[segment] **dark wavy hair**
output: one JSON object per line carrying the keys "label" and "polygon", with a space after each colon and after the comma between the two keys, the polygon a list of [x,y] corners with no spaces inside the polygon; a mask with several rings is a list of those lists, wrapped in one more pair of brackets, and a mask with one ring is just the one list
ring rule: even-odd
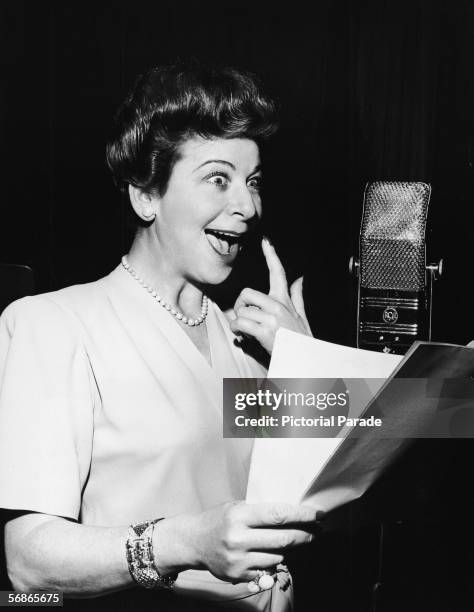
{"label": "dark wavy hair", "polygon": [[256,77],[246,72],[232,68],[218,68],[192,61],[153,68],[140,77],[116,114],[112,136],[108,142],[106,152],[108,165],[119,188],[125,192],[129,183],[149,193],[164,194],[174,165],[180,157],[180,145],[189,138],[196,136],[207,138],[248,138],[260,145],[276,131],[278,126],[275,103],[263,93]]}

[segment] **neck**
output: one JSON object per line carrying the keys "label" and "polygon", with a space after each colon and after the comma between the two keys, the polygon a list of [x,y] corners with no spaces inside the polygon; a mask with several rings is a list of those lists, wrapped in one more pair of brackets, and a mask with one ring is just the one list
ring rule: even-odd
{"label": "neck", "polygon": [[156,236],[150,232],[150,227],[137,233],[127,256],[128,262],[135,271],[149,286],[153,287],[165,301],[174,306],[186,315],[193,316],[200,312],[203,296],[203,291],[187,280],[175,268],[174,264],[163,250]]}

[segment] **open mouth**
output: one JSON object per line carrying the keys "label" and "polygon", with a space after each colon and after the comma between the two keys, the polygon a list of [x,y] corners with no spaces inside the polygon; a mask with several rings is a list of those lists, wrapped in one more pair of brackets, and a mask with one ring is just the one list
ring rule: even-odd
{"label": "open mouth", "polygon": [[239,234],[228,232],[212,229],[205,229],[205,233],[208,241],[213,249],[220,255],[225,256],[236,255],[242,246],[243,240],[243,234]]}

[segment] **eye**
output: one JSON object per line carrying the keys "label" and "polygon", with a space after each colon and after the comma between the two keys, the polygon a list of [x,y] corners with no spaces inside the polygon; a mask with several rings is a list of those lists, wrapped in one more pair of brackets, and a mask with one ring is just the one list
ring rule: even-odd
{"label": "eye", "polygon": [[230,180],[228,175],[221,171],[216,171],[211,173],[205,177],[206,182],[210,183],[220,189],[225,189],[228,185]]}
{"label": "eye", "polygon": [[262,188],[262,177],[260,176],[253,176],[255,177],[251,177],[248,181],[247,184],[249,188],[255,191],[260,192]]}

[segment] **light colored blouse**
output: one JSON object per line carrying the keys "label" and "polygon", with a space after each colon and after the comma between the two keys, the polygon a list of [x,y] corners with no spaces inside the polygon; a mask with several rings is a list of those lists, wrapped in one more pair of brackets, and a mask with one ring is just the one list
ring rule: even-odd
{"label": "light colored blouse", "polygon": [[[56,292],[24,298],[7,307],[0,320],[0,507],[33,511],[76,519],[85,525],[114,526],[182,513],[198,512],[222,503],[245,498],[252,440],[222,438],[222,377],[265,377],[265,370],[237,346],[224,314],[210,301],[207,322],[212,368],[179,324],[119,265],[111,274],[97,282],[70,287]],[[290,609],[291,592],[278,589],[248,597],[247,584],[234,585],[219,580],[206,571],[188,570],[179,575],[175,592],[194,595],[202,591],[211,600],[240,600],[241,609],[282,611]]]}

